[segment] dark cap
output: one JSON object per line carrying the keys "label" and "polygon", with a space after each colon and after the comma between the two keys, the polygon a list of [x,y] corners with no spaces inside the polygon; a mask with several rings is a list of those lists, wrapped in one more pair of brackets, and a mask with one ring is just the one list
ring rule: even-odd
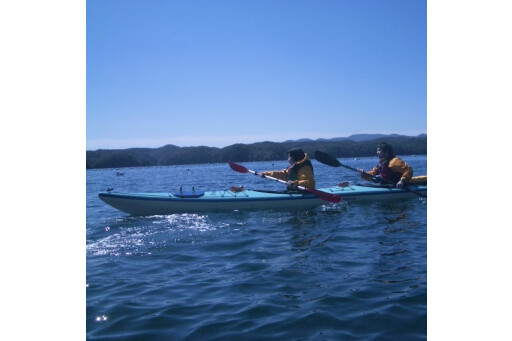
{"label": "dark cap", "polygon": [[305,158],[305,154],[303,150],[300,148],[289,149],[288,153],[296,162],[301,160]]}

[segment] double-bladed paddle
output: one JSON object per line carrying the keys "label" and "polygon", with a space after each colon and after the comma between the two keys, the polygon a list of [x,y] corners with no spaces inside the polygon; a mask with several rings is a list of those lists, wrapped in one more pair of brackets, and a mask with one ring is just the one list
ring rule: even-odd
{"label": "double-bladed paddle", "polygon": [[[321,199],[329,202],[336,203],[340,202],[342,198],[338,195],[332,194],[314,189],[300,186],[297,186],[298,189],[306,191],[315,195]],[[256,172],[247,168],[243,166],[230,161],[228,161],[230,168],[235,171],[241,173],[251,173],[261,177],[261,173]],[[286,184],[286,181],[282,180],[266,175],[262,175],[265,178],[276,181]]]}
{"label": "double-bladed paddle", "polygon": [[[366,175],[371,177],[374,181],[378,180],[379,181],[383,181],[382,179],[378,179],[378,178],[368,173],[349,166],[341,163],[335,158],[332,156],[326,153],[319,151],[315,151],[314,156],[315,154],[315,159],[321,163],[334,167],[344,167],[351,170],[362,173]],[[423,194],[410,189],[406,187],[402,188],[413,193],[419,196],[424,197],[426,198],[427,196]],[[385,179],[384,182],[386,182]]]}
{"label": "double-bladed paddle", "polygon": [[[319,151],[315,151],[314,155],[316,160],[324,164],[334,167],[344,167],[351,170],[359,172],[359,170],[355,168],[340,163],[337,159],[330,155],[326,153]],[[371,175],[365,172],[362,173],[364,173],[370,176],[372,176]],[[373,175],[372,178],[374,178]]]}

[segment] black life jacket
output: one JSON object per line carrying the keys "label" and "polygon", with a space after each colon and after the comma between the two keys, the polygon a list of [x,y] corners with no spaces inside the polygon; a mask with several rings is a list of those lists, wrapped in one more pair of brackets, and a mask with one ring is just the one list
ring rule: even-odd
{"label": "black life jacket", "polygon": [[377,174],[380,175],[381,179],[381,183],[393,183],[395,184],[399,182],[402,176],[402,174],[398,172],[393,171],[389,166],[389,163],[394,157],[391,158],[381,163],[377,166]]}

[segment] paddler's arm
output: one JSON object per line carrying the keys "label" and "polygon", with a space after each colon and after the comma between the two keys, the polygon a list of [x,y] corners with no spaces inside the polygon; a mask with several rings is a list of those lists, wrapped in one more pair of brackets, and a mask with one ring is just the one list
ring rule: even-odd
{"label": "paddler's arm", "polygon": [[282,170],[284,171],[266,171],[259,173],[262,176],[268,176],[279,179],[280,180],[287,181],[289,176],[287,170]]}
{"label": "paddler's arm", "polygon": [[413,169],[409,166],[404,161],[399,158],[393,158],[389,163],[389,167],[394,171],[402,174],[402,175],[398,183],[397,182],[397,187],[402,187],[410,181],[413,175]]}
{"label": "paddler's arm", "polygon": [[373,169],[367,172],[366,172],[362,169],[358,169],[358,170],[360,173],[362,179],[368,181],[373,181],[373,177],[377,175],[378,168],[376,167],[373,168]]}

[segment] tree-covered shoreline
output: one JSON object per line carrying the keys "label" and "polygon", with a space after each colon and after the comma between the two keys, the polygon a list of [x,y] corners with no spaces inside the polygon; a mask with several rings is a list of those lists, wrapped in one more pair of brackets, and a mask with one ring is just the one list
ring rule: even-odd
{"label": "tree-covered shoreline", "polygon": [[325,140],[303,140],[279,142],[261,142],[249,144],[236,144],[221,148],[203,146],[191,147],[180,147],[172,145],[168,145],[158,148],[101,149],[94,151],[86,151],[86,169],[136,167],[216,163],[223,163],[229,160],[236,162],[265,161],[282,160],[287,158],[287,151],[292,148],[301,147],[312,159],[315,150],[320,150],[338,158],[375,156],[376,145],[380,142],[386,142],[392,145],[397,155],[420,155],[427,154],[427,136],[423,134],[415,137],[391,135],[373,138],[369,135],[367,139],[348,138]]}

